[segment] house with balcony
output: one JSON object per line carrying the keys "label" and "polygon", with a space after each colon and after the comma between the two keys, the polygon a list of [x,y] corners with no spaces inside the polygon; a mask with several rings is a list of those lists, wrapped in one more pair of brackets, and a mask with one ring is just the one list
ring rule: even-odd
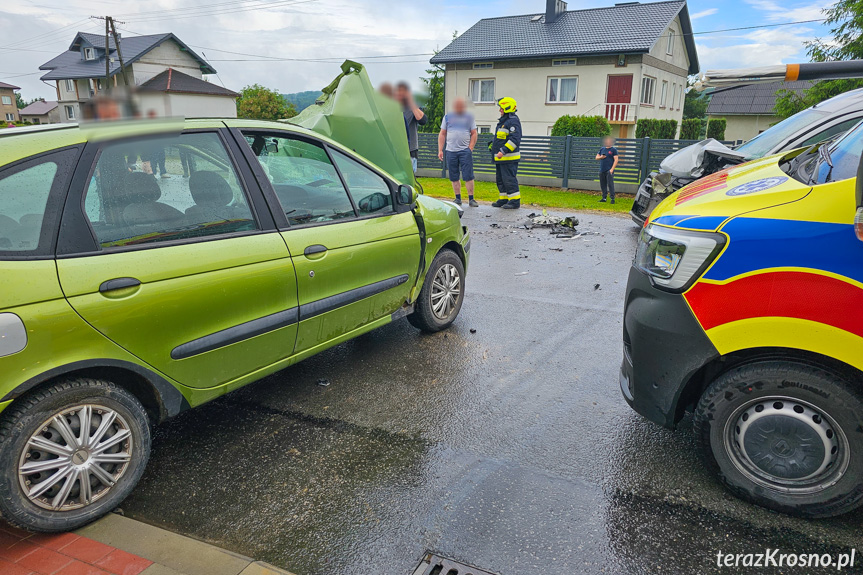
{"label": "house with balcony", "polygon": [[19,87],[6,83],[0,81],[0,118],[5,123],[21,121],[18,109],[15,91],[20,90]]}
{"label": "house with balcony", "polygon": [[[172,33],[119,37],[119,52],[114,39],[110,36],[107,43],[104,35],[78,32],[67,50],[39,67],[47,72],[41,80],[55,83],[61,122],[76,122],[81,119],[87,104],[105,94],[107,88],[133,88],[137,95],[139,88],[150,83],[142,99],[136,95],[140,115],[147,116],[183,113],[188,117],[236,117],[235,101],[238,94],[216,86],[208,87],[203,75],[216,73],[215,69]],[[168,82],[162,82],[157,77],[180,78],[186,89],[180,92]],[[159,99],[153,96],[153,85],[160,85],[164,88]],[[148,102],[155,102],[155,107],[147,109]],[[120,65],[122,55],[125,72]]]}
{"label": "house with balcony", "polygon": [[509,95],[517,100],[524,133],[530,136],[547,136],[561,115],[604,115],[612,126],[612,135],[619,138],[634,137],[634,126],[639,118],[674,119],[681,123],[687,76],[699,72],[699,67],[686,0],[644,3],[626,2],[607,7],[567,11],[567,4],[560,0],[546,0],[545,12],[480,20],[431,59],[431,63],[445,67],[445,91],[447,104],[457,97],[465,98],[481,132],[491,131],[499,118],[496,100]]}

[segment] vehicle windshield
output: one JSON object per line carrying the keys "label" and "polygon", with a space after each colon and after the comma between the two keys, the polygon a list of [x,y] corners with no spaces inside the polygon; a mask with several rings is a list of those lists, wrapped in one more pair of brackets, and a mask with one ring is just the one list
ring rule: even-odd
{"label": "vehicle windshield", "polygon": [[813,124],[826,117],[830,114],[810,107],[769,128],[751,140],[737,148],[736,151],[744,154],[746,160],[759,159],[774,152],[775,148],[783,142],[790,136],[809,125]]}
{"label": "vehicle windshield", "polygon": [[856,177],[863,147],[863,123],[860,123],[829,148],[830,163],[823,156],[819,157],[817,173],[814,183],[821,184],[832,181],[839,181]]}

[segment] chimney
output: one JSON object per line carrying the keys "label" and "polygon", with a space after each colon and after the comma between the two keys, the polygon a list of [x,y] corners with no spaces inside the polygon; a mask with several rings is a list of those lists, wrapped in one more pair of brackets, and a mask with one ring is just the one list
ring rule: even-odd
{"label": "chimney", "polygon": [[546,0],[546,12],[545,23],[550,24],[556,21],[562,13],[563,14],[567,9],[567,3],[562,0]]}

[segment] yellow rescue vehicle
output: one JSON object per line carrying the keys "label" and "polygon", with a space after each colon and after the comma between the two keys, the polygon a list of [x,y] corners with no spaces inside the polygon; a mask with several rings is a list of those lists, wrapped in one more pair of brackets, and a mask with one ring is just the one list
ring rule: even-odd
{"label": "yellow rescue vehicle", "polygon": [[833,143],[798,150],[735,166],[692,183],[667,198],[655,209],[642,230],[627,288],[624,327],[624,358],[619,382],[628,404],[650,420],[673,429],[688,409],[694,409],[694,427],[705,447],[708,463],[735,494],[766,507],[802,517],[824,517],[842,514],[863,505],[863,218],[857,218],[863,132],[863,123]]}

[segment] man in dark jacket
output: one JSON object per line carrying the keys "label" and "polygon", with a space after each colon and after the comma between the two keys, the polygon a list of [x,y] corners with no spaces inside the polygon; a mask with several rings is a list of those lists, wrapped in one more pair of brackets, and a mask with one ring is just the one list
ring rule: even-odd
{"label": "man in dark jacket", "polygon": [[401,82],[397,85],[396,92],[396,99],[402,105],[410,152],[414,174],[416,174],[418,166],[418,126],[424,125],[428,123],[428,118],[415,102],[412,95],[409,85],[405,82]]}
{"label": "man in dark jacket", "polygon": [[522,136],[521,122],[516,114],[517,104],[513,98],[505,97],[498,101],[501,116],[496,128],[494,140],[490,143],[489,148],[493,155],[496,168],[496,178],[499,191],[499,200],[493,203],[492,207],[501,207],[505,209],[516,209],[520,207],[520,190],[517,178],[518,164],[521,157],[520,152],[520,147]]}

